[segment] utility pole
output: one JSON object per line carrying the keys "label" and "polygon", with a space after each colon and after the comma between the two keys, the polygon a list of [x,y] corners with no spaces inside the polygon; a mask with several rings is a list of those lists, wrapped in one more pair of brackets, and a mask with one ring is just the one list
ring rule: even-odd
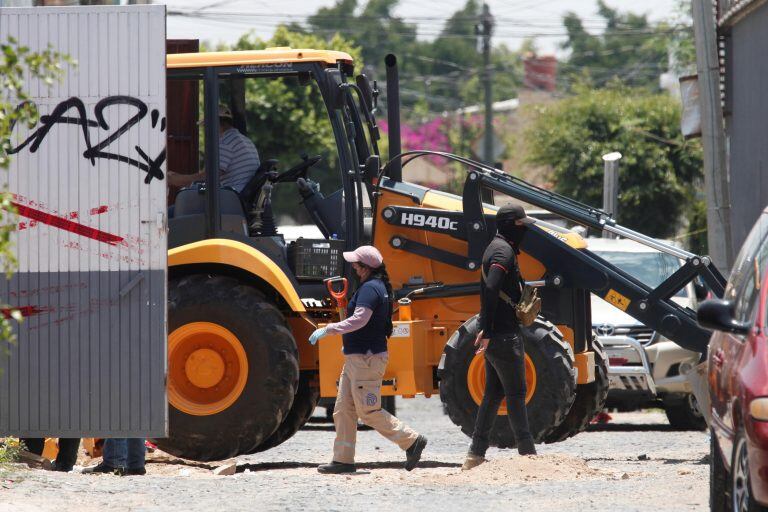
{"label": "utility pole", "polygon": [[[619,169],[619,161],[622,157],[621,152],[612,152],[602,156],[604,163],[603,209],[607,213],[618,221],[618,215]],[[607,231],[603,231],[602,238],[615,238],[616,236]]]}
{"label": "utility pole", "polygon": [[725,139],[720,91],[719,61],[712,0],[692,0],[692,6],[697,68],[700,98],[705,187],[707,206],[708,247],[711,258],[719,269],[725,273],[729,271],[734,259],[734,248],[732,242],[730,197],[728,171],[726,162]]}
{"label": "utility pole", "polygon": [[483,66],[482,79],[484,84],[485,106],[485,126],[483,146],[483,161],[488,165],[493,165],[494,161],[493,148],[493,112],[492,89],[492,70],[490,58],[491,54],[491,37],[494,25],[494,19],[487,4],[483,2],[482,12],[477,29],[478,34],[482,37],[482,42]]}
{"label": "utility pole", "polygon": [[[494,25],[494,19],[488,6],[484,1],[479,22],[476,26],[476,34],[479,38],[478,42],[483,56],[483,69],[481,75],[484,87],[485,112],[485,116],[482,159],[486,165],[493,166],[495,161],[493,153],[493,112],[492,89],[492,80],[493,76],[490,59],[491,53],[491,37]],[[492,190],[484,188],[480,191],[483,202],[493,204],[494,200]]]}

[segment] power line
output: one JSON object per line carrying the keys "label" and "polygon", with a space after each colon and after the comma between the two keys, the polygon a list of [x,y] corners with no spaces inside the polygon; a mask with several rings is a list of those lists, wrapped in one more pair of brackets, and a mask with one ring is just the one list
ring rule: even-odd
{"label": "power line", "polygon": [[[213,15],[222,17],[279,19],[302,20],[310,18],[320,21],[347,21],[351,20],[376,21],[420,22],[438,22],[443,25],[449,21],[473,23],[477,21],[477,16],[442,17],[438,16],[412,16],[404,17],[392,16],[384,18],[380,16],[366,15],[356,15],[352,13],[348,15],[314,13],[308,14],[286,13],[265,13],[242,11],[207,11],[208,6],[193,10],[168,10],[167,14],[171,16],[188,16]],[[500,17],[496,19],[501,23],[516,26],[528,26],[538,28],[550,28],[563,26],[560,22],[553,21],[550,17],[542,18],[540,23],[536,19],[521,20],[517,18],[510,18]],[[591,25],[587,23],[590,28],[600,29],[605,28],[605,22],[599,22]]]}
{"label": "power line", "polygon": [[[292,14],[233,12],[168,11],[168,15],[210,19],[217,19],[238,24],[254,24],[260,26],[271,26],[275,23],[282,21],[298,22],[305,25],[307,16]],[[529,22],[523,23],[516,20],[511,20],[503,26],[506,31],[497,33],[498,37],[509,38],[552,37],[562,37],[570,34],[562,29],[562,24],[544,24],[538,25]],[[668,34],[691,30],[687,27],[673,27],[662,29],[655,27],[635,28],[614,29],[605,35],[625,37]],[[450,34],[434,25],[426,27],[417,27],[415,31],[418,35],[440,37],[450,39],[468,39],[475,40],[477,36],[468,34]],[[367,19],[381,21],[380,17],[343,16],[329,15],[320,19],[328,21],[348,22],[354,20]],[[341,26],[336,28],[313,28],[312,32],[357,32],[358,28]],[[553,29],[552,31],[530,32],[509,32],[508,27],[518,27],[542,29]],[[414,32],[387,31],[391,34],[412,36]],[[444,18],[421,17],[426,20],[431,19],[442,22],[448,21]],[[406,22],[401,18],[389,18],[388,20]],[[255,18],[260,21],[255,22],[249,21],[243,18]],[[595,28],[603,29],[605,25]]]}

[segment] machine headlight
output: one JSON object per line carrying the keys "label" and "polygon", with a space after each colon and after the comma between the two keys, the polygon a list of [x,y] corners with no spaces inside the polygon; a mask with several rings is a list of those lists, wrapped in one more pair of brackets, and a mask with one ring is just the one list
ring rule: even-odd
{"label": "machine headlight", "polygon": [[679,374],[681,375],[685,375],[690,372],[694,368],[695,364],[690,362],[684,362],[679,364]]}
{"label": "machine headlight", "polygon": [[768,397],[761,397],[753,399],[750,403],[750,415],[755,419],[761,421],[768,421]]}

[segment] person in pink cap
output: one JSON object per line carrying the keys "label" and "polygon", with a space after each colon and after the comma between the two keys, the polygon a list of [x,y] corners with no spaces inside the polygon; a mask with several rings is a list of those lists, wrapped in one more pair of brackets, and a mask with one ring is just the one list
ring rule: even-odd
{"label": "person in pink cap", "polygon": [[318,466],[318,472],[328,474],[353,473],[357,470],[354,461],[358,417],[366,424],[397,445],[406,452],[405,469],[409,471],[415,468],[427,443],[427,439],[381,408],[381,386],[388,360],[387,341],[393,331],[392,316],[394,296],[381,253],[374,247],[365,245],[343,255],[345,260],[351,263],[361,283],[349,302],[346,319],[315,330],[308,340],[314,345],[320,339],[328,334],[342,334],[345,363],[341,374],[333,415],[336,433],[332,462]]}

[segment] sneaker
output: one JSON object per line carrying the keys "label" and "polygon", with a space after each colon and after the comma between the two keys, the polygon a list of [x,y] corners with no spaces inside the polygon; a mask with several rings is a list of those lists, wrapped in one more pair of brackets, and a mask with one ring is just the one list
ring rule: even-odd
{"label": "sneaker", "polygon": [[529,438],[529,439],[518,442],[517,450],[520,455],[537,455],[537,453],[533,439]]}
{"label": "sneaker", "polygon": [[320,465],[317,469],[319,473],[326,474],[335,474],[354,473],[356,472],[356,468],[355,464],[336,462],[338,461],[333,461],[329,464]]}
{"label": "sneaker", "polygon": [[472,469],[487,461],[484,456],[476,455],[470,452],[467,456],[461,468],[461,471],[467,471]]}
{"label": "sneaker", "polygon": [[120,476],[125,473],[125,469],[121,467],[115,467],[105,464],[102,462],[97,465],[83,469],[82,474],[112,474]]}
{"label": "sneaker", "polygon": [[406,451],[406,458],[405,469],[409,471],[413,470],[417,465],[421,458],[421,455],[428,442],[427,438],[423,435],[419,435],[414,443]]}
{"label": "sneaker", "polygon": [[126,468],[122,474],[121,476],[142,476],[146,475],[146,470],[143,466],[142,468]]}

